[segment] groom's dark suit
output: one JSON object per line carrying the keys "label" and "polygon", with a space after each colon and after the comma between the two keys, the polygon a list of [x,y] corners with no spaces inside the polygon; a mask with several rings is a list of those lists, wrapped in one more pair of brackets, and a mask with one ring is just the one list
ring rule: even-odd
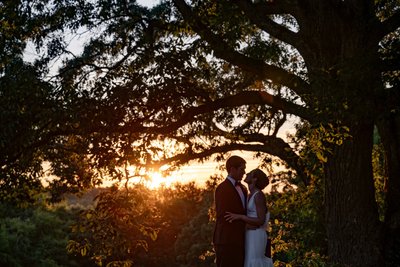
{"label": "groom's dark suit", "polygon": [[[235,187],[230,180],[227,179],[217,186],[215,193],[216,221],[214,232],[213,241],[216,252],[217,266],[220,267],[243,267],[244,263],[245,223],[241,220],[236,220],[231,223],[225,220],[224,215],[228,212],[240,214],[246,214],[246,209],[243,204],[239,194]],[[247,197],[247,190],[241,184],[242,191],[245,197],[245,204]]]}

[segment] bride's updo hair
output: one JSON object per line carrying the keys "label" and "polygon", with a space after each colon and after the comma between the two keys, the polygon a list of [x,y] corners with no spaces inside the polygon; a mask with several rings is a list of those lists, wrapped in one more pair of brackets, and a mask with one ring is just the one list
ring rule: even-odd
{"label": "bride's updo hair", "polygon": [[252,171],[253,177],[257,178],[255,185],[259,190],[263,190],[269,183],[269,180],[267,176],[262,170],[258,169],[255,169]]}

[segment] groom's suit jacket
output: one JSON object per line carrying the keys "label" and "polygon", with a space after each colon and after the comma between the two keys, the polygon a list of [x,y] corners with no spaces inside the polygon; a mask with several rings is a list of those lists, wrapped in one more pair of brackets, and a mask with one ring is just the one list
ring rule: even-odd
{"label": "groom's suit jacket", "polygon": [[[215,191],[216,224],[214,229],[213,242],[215,246],[222,245],[235,245],[244,246],[245,230],[245,223],[241,220],[236,220],[231,223],[227,221],[224,217],[226,214],[226,212],[230,212],[240,214],[246,214],[246,207],[243,206],[242,201],[234,185],[227,178],[222,183],[218,185]],[[242,190],[244,194],[245,198],[245,204],[247,197],[247,192],[246,188],[242,185]]]}

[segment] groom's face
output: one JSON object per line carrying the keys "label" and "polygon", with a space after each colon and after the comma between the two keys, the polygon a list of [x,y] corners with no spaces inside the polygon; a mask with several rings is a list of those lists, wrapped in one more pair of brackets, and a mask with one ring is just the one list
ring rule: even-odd
{"label": "groom's face", "polygon": [[245,175],[246,164],[242,164],[244,165],[241,165],[237,168],[234,167],[230,170],[232,170],[231,173],[232,178],[233,178],[238,181],[242,180],[244,173]]}

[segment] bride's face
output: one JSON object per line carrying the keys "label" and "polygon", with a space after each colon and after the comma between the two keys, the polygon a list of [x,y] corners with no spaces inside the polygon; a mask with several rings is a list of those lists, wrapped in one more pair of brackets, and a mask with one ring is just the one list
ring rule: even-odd
{"label": "bride's face", "polygon": [[245,178],[244,181],[245,182],[250,185],[251,184],[254,182],[253,175],[253,174],[254,173],[250,172],[248,173],[247,173]]}

